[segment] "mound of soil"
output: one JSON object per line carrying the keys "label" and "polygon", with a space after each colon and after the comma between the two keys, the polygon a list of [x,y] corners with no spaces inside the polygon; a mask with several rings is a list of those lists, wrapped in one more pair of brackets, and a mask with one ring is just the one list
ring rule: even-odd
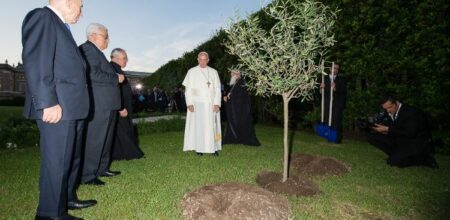
{"label": "mound of soil", "polygon": [[342,162],[332,158],[314,155],[302,154],[292,154],[290,162],[290,175],[297,176],[302,176],[306,175],[311,176],[335,175],[339,176],[351,171],[351,167]]}
{"label": "mound of soil", "polygon": [[302,196],[311,196],[319,193],[320,191],[319,187],[313,182],[303,177],[297,176],[292,176],[288,178],[286,182],[282,182],[282,173],[270,172],[264,171],[258,175],[256,180],[258,184],[262,187],[267,189],[273,192],[284,193],[291,195]]}
{"label": "mound of soil", "polygon": [[185,195],[181,203],[184,218],[188,220],[248,220],[252,219],[265,220],[269,220],[290,219],[290,202],[284,197],[264,189],[257,186],[237,183],[225,183],[223,184],[209,185],[197,189]]}

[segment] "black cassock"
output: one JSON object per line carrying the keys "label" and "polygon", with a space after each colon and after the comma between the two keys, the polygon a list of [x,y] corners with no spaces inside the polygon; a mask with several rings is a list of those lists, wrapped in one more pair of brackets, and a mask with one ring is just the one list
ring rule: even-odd
{"label": "black cassock", "polygon": [[230,90],[230,99],[225,103],[226,109],[226,113],[228,124],[226,132],[222,142],[222,144],[241,144],[253,146],[259,146],[260,144],[256,136],[252,122],[251,106],[250,97],[247,90],[245,85],[245,81],[241,78],[236,83]]}
{"label": "black cassock", "polygon": [[[121,93],[122,99],[122,108],[120,109],[126,108],[128,112],[128,116],[124,118],[119,116],[118,117],[114,141],[111,154],[111,160],[134,159],[143,158],[144,154],[138,146],[136,137],[134,133],[134,128],[131,115],[133,113],[132,104],[132,91],[131,86],[126,78],[120,86]],[[111,62],[115,70],[119,73],[124,74],[119,65],[113,62]]]}

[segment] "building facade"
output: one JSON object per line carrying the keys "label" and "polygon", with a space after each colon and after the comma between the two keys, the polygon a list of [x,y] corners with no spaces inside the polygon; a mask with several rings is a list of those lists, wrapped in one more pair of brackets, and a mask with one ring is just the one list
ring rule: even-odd
{"label": "building facade", "polygon": [[25,96],[26,89],[26,85],[23,66],[20,62],[17,66],[10,66],[6,60],[5,63],[0,65],[0,99],[12,99],[16,97],[21,97]]}
{"label": "building facade", "polygon": [[[26,90],[26,84],[23,65],[19,62],[17,66],[8,64],[7,60],[2,65],[0,62],[0,100],[11,99],[18,97],[24,97]],[[126,75],[131,85],[134,94],[140,93],[143,88],[143,79],[148,76],[152,73],[131,71],[125,71]]]}

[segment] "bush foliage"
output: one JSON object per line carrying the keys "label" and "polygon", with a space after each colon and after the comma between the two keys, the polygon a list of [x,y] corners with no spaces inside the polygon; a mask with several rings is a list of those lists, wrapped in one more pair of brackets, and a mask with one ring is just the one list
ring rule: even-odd
{"label": "bush foliage", "polygon": [[18,148],[36,146],[39,144],[39,132],[35,122],[34,121],[25,119],[20,117],[13,116],[1,121],[0,126],[0,148]]}
{"label": "bush foliage", "polygon": [[[450,119],[447,115],[450,110],[450,77],[450,43],[449,32],[450,28],[448,16],[450,12],[450,2],[445,0],[371,0],[367,1],[347,0],[322,0],[323,3],[331,7],[340,9],[337,20],[335,33],[337,42],[329,55],[329,60],[334,60],[340,64],[341,74],[345,75],[348,81],[348,100],[345,112],[344,122],[347,129],[353,129],[355,120],[379,111],[378,97],[384,92],[395,92],[400,100],[425,110],[430,118],[430,123],[434,131],[439,131],[439,137],[443,137],[444,141],[450,136]],[[192,51],[177,59],[169,62],[156,71],[147,81],[149,85],[160,84],[167,88],[172,88],[181,83],[187,70],[196,65],[196,56],[198,52],[204,50],[210,53],[211,59],[210,65],[218,70],[223,82],[228,82],[228,69],[237,63],[237,58],[227,54],[223,44],[226,37],[225,31],[219,30],[212,38]],[[295,107],[292,117],[313,121],[317,114],[308,111],[316,111],[321,102],[316,99],[313,106],[309,103],[302,104],[294,102],[290,105]],[[260,11],[255,13],[261,19],[263,28],[270,29],[274,22]],[[274,108],[277,104],[268,106],[261,102],[256,102],[264,104],[255,108],[271,111],[274,115],[283,113]]]}

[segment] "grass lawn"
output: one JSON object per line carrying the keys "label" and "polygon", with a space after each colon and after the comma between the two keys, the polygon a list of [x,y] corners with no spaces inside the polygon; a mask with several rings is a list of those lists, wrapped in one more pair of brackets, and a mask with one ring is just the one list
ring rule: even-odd
{"label": "grass lawn", "polygon": [[[106,186],[81,186],[78,192],[80,199],[98,199],[98,205],[92,208],[70,212],[74,215],[88,219],[182,219],[180,205],[180,201],[185,193],[198,187],[208,184],[226,182],[240,182],[254,184],[256,175],[263,170],[282,171],[282,129],[257,125],[257,134],[263,145],[258,148],[230,145],[225,146],[219,158],[207,155],[200,157],[191,152],[182,152],[183,132],[160,133],[140,137],[141,146],[146,154],[146,158],[138,160],[113,162],[112,170],[121,170],[123,175],[103,180],[107,182]],[[352,172],[341,177],[332,177],[314,180],[319,182],[322,193],[314,197],[290,198],[294,219],[450,219],[450,156],[436,156],[441,169],[415,168],[400,169],[388,167],[385,163],[385,156],[379,151],[365,143],[345,139],[343,145],[333,145],[311,134],[303,132],[296,132],[293,151],[334,157],[352,166]],[[37,148],[28,148],[12,151],[0,151],[0,219],[32,219],[37,205],[38,187],[39,154]]]}
{"label": "grass lawn", "polygon": [[5,119],[10,118],[8,117],[14,116],[21,117],[23,109],[23,107],[22,106],[18,107],[20,106],[0,106],[0,122]]}

